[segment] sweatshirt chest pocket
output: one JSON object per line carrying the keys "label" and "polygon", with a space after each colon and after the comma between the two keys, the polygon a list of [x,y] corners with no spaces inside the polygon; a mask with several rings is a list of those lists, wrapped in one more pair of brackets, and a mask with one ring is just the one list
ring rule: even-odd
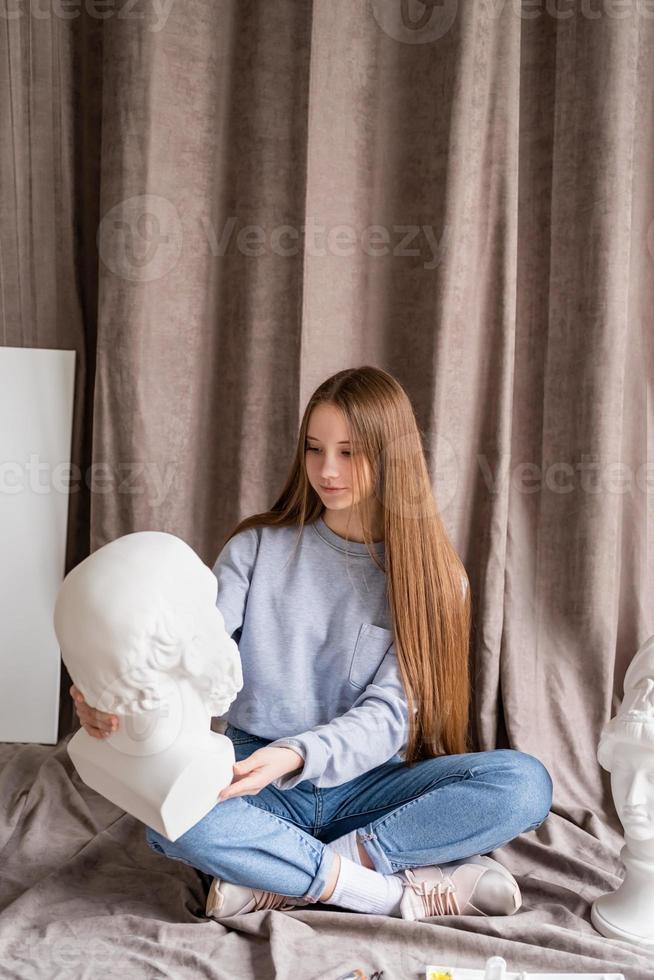
{"label": "sweatshirt chest pocket", "polygon": [[393,641],[392,631],[375,625],[363,623],[360,628],[351,662],[348,677],[349,683],[356,688],[363,689],[371,682],[385,655]]}

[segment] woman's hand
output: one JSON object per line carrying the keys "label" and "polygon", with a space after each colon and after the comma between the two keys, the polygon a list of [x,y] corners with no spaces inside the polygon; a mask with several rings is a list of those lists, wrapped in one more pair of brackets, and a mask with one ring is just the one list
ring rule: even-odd
{"label": "woman's hand", "polygon": [[83,695],[73,684],[69,690],[75,702],[75,709],[82,726],[88,734],[96,738],[102,739],[118,728],[118,716],[90,707],[85,700]]}
{"label": "woman's hand", "polygon": [[234,776],[231,784],[219,793],[218,800],[222,801],[228,798],[241,795],[254,795],[275,779],[283,775],[299,770],[304,764],[304,759],[299,753],[289,747],[281,746],[264,746],[254,752],[245,759],[233,764]]}

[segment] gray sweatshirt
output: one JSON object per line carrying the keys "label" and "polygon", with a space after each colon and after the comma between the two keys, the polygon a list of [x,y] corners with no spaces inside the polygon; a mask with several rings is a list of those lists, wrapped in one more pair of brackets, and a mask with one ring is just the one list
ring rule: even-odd
{"label": "gray sweatshirt", "polygon": [[[272,784],[285,791],[306,779],[318,787],[338,786],[391,759],[398,762],[408,733],[408,710],[393,643],[385,575],[373,562],[364,543],[349,542],[329,529],[321,517],[303,527],[297,549],[292,556],[299,528],[250,528],[232,537],[221,550],[213,569],[218,581],[217,605],[224,618],[226,629],[238,644],[243,672],[243,687],[223,717],[231,725],[297,751],[305,760],[300,772],[278,778]],[[383,561],[384,541],[372,545]]]}

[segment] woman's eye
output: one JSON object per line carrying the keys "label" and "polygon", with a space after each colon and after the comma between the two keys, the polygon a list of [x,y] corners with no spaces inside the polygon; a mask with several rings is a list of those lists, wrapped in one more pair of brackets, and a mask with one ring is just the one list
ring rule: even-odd
{"label": "woman's eye", "polygon": [[[305,445],[305,450],[311,452],[317,452],[319,451],[317,447],[313,447],[308,445]],[[350,451],[342,451],[345,455],[349,456],[351,455]]]}

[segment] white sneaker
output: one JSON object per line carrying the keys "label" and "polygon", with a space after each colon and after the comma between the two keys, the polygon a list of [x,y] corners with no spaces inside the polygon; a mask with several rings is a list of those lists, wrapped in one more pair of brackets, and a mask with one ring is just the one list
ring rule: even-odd
{"label": "white sneaker", "polygon": [[276,909],[282,911],[289,911],[295,908],[311,904],[308,900],[287,896],[272,892],[253,888],[228,882],[219,878],[214,878],[210,887],[206,904],[206,916],[218,919],[264,909]]}
{"label": "white sneaker", "polygon": [[451,862],[447,865],[405,869],[401,874],[407,879],[399,910],[403,918],[413,920],[442,915],[512,915],[519,909],[523,901],[517,881],[500,863],[487,856],[468,857],[464,862]]}

